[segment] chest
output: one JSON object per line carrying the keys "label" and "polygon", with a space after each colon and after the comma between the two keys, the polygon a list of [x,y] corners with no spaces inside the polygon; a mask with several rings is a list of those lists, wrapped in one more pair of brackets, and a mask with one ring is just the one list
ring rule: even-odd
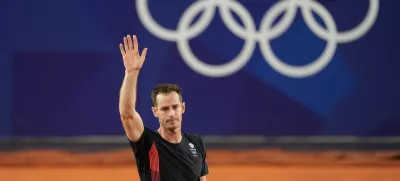
{"label": "chest", "polygon": [[160,157],[160,169],[164,169],[172,173],[182,172],[186,174],[192,173],[195,177],[196,176],[200,175],[203,163],[203,150],[191,142],[186,140],[179,144],[170,144],[163,142],[159,143],[157,147]]}

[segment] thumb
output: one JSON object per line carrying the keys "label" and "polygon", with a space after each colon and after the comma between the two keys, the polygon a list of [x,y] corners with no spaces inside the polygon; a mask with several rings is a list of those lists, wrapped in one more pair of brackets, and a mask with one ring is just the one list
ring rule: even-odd
{"label": "thumb", "polygon": [[141,56],[143,59],[144,60],[146,56],[147,52],[147,48],[144,48],[141,54]]}

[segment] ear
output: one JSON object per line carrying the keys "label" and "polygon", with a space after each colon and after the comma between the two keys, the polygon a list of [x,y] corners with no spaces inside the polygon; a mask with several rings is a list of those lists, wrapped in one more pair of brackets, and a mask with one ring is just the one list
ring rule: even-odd
{"label": "ear", "polygon": [[182,109],[182,115],[185,111],[185,107],[186,109],[185,102],[182,102],[182,107],[181,105]]}
{"label": "ear", "polygon": [[152,109],[153,114],[157,119],[157,108],[155,107],[150,108]]}

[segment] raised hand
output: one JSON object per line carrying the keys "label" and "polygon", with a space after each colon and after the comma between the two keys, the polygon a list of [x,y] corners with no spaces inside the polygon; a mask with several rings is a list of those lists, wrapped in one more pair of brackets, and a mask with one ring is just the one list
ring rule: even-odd
{"label": "raised hand", "polygon": [[144,48],[140,56],[139,53],[139,48],[137,38],[134,34],[133,37],[133,43],[130,35],[126,35],[128,36],[123,38],[124,45],[121,44],[119,45],[120,49],[122,55],[125,68],[127,72],[138,70],[142,67],[147,52],[147,48]]}

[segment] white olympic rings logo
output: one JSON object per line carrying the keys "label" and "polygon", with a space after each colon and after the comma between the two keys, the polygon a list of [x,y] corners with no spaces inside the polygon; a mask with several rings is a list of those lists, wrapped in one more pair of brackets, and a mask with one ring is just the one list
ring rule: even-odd
{"label": "white olympic rings logo", "polygon": [[[369,9],[365,18],[358,26],[351,30],[342,32],[338,32],[335,22],[332,16],[326,8],[318,2],[311,0],[281,0],[276,3],[263,16],[258,32],[251,15],[242,4],[234,0],[200,0],[196,1],[187,8],[182,15],[178,24],[177,30],[173,31],[160,26],[154,19],[149,11],[147,0],[137,0],[136,5],[139,17],[144,26],[153,34],[161,39],[168,41],[176,41],[180,54],[187,65],[197,72],[205,76],[214,77],[219,77],[228,76],[243,68],[249,60],[257,42],[259,43],[262,54],[269,65],[275,70],[283,75],[295,78],[300,78],[314,75],[323,69],[331,61],[336,49],[337,43],[345,43],[353,41],[364,35],[371,27],[374,23],[377,17],[379,8],[379,0],[369,0]],[[306,24],[315,35],[327,41],[324,52],[315,60],[307,65],[297,66],[286,64],[276,57],[271,48],[269,41],[273,40],[284,33],[294,21],[298,8],[300,9]],[[238,55],[229,62],[219,65],[213,65],[207,64],[197,58],[190,49],[189,40],[197,36],[205,30],[211,22],[216,10],[218,6],[220,15],[224,23],[231,32],[245,41],[242,49]],[[234,20],[229,10],[233,10],[241,19],[244,25],[244,28]],[[322,19],[326,25],[326,29],[319,24],[312,15],[312,11],[318,14]],[[286,11],[281,21],[274,26],[271,25],[282,11]],[[203,14],[193,26],[189,26],[194,19],[203,10]]]}

